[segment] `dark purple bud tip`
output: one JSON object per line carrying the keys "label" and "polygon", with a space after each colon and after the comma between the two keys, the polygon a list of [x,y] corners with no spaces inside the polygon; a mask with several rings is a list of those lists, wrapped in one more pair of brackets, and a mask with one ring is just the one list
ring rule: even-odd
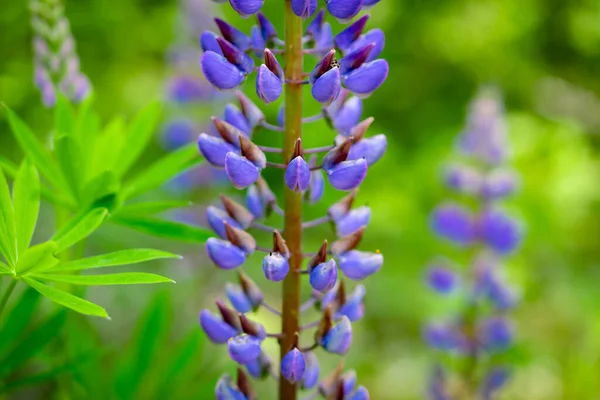
{"label": "dark purple bud tip", "polygon": [[333,67],[328,71],[317,79],[313,84],[311,91],[313,98],[325,106],[328,106],[339,96],[341,88],[341,78],[340,69],[337,67]]}
{"label": "dark purple bud tip", "polygon": [[277,37],[277,33],[275,27],[267,17],[260,11],[257,15],[257,19],[260,29],[261,34],[265,42],[266,42],[273,38]]}
{"label": "dark purple bud tip", "polygon": [[[245,399],[249,400],[256,399],[256,393],[253,388],[250,379],[242,369],[238,367],[237,372],[237,386],[244,395]],[[260,359],[263,354],[262,352],[258,359]]]}
{"label": "dark purple bud tip", "polygon": [[223,120],[216,117],[211,117],[211,121],[212,121],[217,131],[223,140],[229,144],[237,149],[241,148],[240,147],[240,136],[246,136],[243,132],[235,126],[228,122]]}
{"label": "dark purple bud tip", "polygon": [[292,9],[295,15],[302,18],[307,18],[311,16],[316,12],[317,6],[317,0],[292,0]]}
{"label": "dark purple bud tip", "polygon": [[230,144],[219,138],[203,133],[199,135],[197,143],[198,144],[198,148],[203,157],[212,165],[218,167],[223,167],[225,164],[225,158],[228,152],[236,152],[236,149]]}
{"label": "dark purple bud tip", "polygon": [[229,355],[232,359],[240,364],[248,364],[256,360],[261,355],[261,342],[257,337],[246,334],[242,334],[229,339],[227,343]]}
{"label": "dark purple bud tip", "polygon": [[281,96],[283,89],[283,81],[276,75],[264,64],[259,67],[256,82],[256,92],[259,98],[268,104],[277,100]]}
{"label": "dark purple bud tip", "polygon": [[265,117],[260,108],[255,104],[242,92],[238,90],[236,93],[242,112],[246,118],[252,128],[256,127],[260,122],[264,121]]}
{"label": "dark purple bud tip", "polygon": [[200,45],[204,52],[211,51],[216,53],[222,56],[223,54],[220,46],[218,43],[216,34],[210,31],[204,31],[200,37]]}
{"label": "dark purple bud tip", "polygon": [[310,180],[310,171],[309,167],[307,163],[302,156],[296,156],[288,165],[286,169],[285,176],[285,181],[287,186],[292,190],[299,192],[306,190],[308,188]]}
{"label": "dark purple bud tip", "polygon": [[266,337],[266,332],[263,325],[252,321],[247,318],[244,314],[240,314],[239,316],[242,329],[244,333],[251,335],[263,341]]}
{"label": "dark purple bud tip", "polygon": [[237,330],[218,317],[209,312],[209,311],[205,309],[200,312],[199,318],[200,324],[209,339],[216,344],[224,344],[231,338],[237,335]]}
{"label": "dark purple bud tip", "polygon": [[227,241],[214,238],[209,238],[206,243],[206,250],[209,257],[218,267],[226,270],[233,269],[243,264],[246,258],[246,253],[240,248]]}
{"label": "dark purple bud tip", "polygon": [[265,49],[264,52],[264,56],[265,64],[270,71],[280,79],[283,80],[284,74],[284,73],[277,59],[273,53],[269,49]]}
{"label": "dark purple bud tip", "polygon": [[336,190],[348,191],[357,188],[363,181],[367,173],[367,163],[365,159],[360,159],[358,160],[344,161],[327,170],[326,171],[330,183]]}
{"label": "dark purple bud tip", "polygon": [[310,283],[313,288],[318,291],[323,292],[327,291],[333,288],[337,280],[338,273],[337,272],[337,265],[334,259],[332,259],[327,262],[321,263],[314,267],[310,273]]}
{"label": "dark purple bud tip", "polygon": [[202,55],[201,62],[201,67],[204,75],[212,85],[221,90],[226,90],[235,88],[243,82],[245,78],[245,74],[243,72],[221,55],[211,51],[207,51]]}
{"label": "dark purple bud tip", "polygon": [[272,253],[264,257],[262,265],[263,272],[266,278],[271,281],[275,282],[279,282],[283,280],[287,275],[289,271],[289,264],[287,258],[280,253]]}
{"label": "dark purple bud tip", "polygon": [[301,351],[294,347],[294,348],[287,353],[283,358],[281,362],[281,375],[287,380],[292,383],[295,383],[302,379],[304,373],[306,369],[306,364],[304,356]]}
{"label": "dark purple bud tip", "polygon": [[335,221],[337,221],[344,217],[351,209],[356,197],[358,190],[354,190],[351,192],[336,203],[333,204],[328,210],[328,215]]}
{"label": "dark purple bud tip", "polygon": [[262,7],[264,3],[264,0],[229,0],[231,7],[243,17],[247,17],[248,16],[257,13]]}
{"label": "dark purple bud tip", "polygon": [[311,351],[304,354],[305,364],[305,371],[302,377],[301,386],[304,390],[314,388],[318,382],[320,373],[320,367],[318,359],[315,353]]}
{"label": "dark purple bud tip", "polygon": [[289,258],[290,257],[290,253],[285,241],[279,232],[277,230],[273,232],[273,253],[278,253],[282,254],[285,258]]}
{"label": "dark purple bud tip", "polygon": [[336,47],[340,49],[342,52],[346,52],[352,45],[361,35],[370,17],[368,14],[362,17],[346,28],[335,36],[334,40]]}
{"label": "dark purple bud tip", "polygon": [[244,292],[252,305],[253,309],[255,309],[262,304],[264,297],[262,292],[256,283],[250,279],[247,275],[242,272],[239,272],[239,276],[240,284]]}
{"label": "dark purple bud tip", "polygon": [[239,69],[246,74],[251,73],[254,68],[254,60],[248,55],[237,47],[232,44],[228,41],[220,37],[217,37],[217,41],[222,51],[223,55],[228,61],[234,65]]}
{"label": "dark purple bud tip", "polygon": [[340,263],[340,268],[346,277],[353,280],[362,280],[374,274],[380,270],[383,264],[384,259],[382,254],[378,252],[373,253],[354,250],[351,250],[340,255],[339,261]]}
{"label": "dark purple bud tip", "polygon": [[319,78],[324,74],[335,66],[335,49],[331,49],[317,64],[311,73],[309,77],[309,81],[312,85]]}
{"label": "dark purple bud tip", "polygon": [[389,65],[387,61],[383,59],[378,59],[364,64],[360,67],[342,76],[342,79],[345,87],[358,96],[367,97],[384,83],[387,78],[389,71]]}
{"label": "dark purple bud tip", "polygon": [[321,342],[322,347],[328,352],[342,355],[347,353],[351,345],[352,339],[352,326],[350,321],[346,316],[342,316],[339,322],[336,324],[326,333]]}
{"label": "dark purple bud tip", "polygon": [[433,265],[429,270],[427,277],[427,281],[430,287],[437,292],[444,294],[448,294],[452,292],[456,287],[458,283],[458,279],[454,272],[447,267],[437,265]]}
{"label": "dark purple bud tip", "polygon": [[255,250],[256,246],[256,242],[252,235],[245,231],[239,228],[234,227],[230,225],[225,221],[223,221],[227,238],[232,244],[246,252],[246,254],[251,254]]}
{"label": "dark purple bud tip", "polygon": [[244,52],[250,48],[250,38],[242,32],[236,28],[219,18],[215,18],[214,20],[222,35],[224,39],[225,39],[236,47],[240,50]]}
{"label": "dark purple bud tip", "polygon": [[332,244],[332,253],[337,256],[350,251],[356,249],[360,243],[364,234],[366,227],[363,226],[358,229],[350,234],[346,236],[339,239]]}
{"label": "dark purple bud tip", "polygon": [[241,189],[249,186],[258,180],[260,173],[260,169],[254,164],[246,158],[230,151],[225,158],[225,170],[230,180],[236,188]]}

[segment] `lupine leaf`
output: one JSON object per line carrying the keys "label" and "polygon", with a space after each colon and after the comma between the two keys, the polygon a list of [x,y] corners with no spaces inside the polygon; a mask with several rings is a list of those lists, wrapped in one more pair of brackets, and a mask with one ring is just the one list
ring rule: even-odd
{"label": "lupine leaf", "polygon": [[20,366],[29,360],[52,341],[57,335],[65,321],[65,311],[60,311],[50,318],[43,324],[32,330],[30,334],[20,341],[0,363],[0,377],[15,371]]}
{"label": "lupine leaf", "polygon": [[87,285],[91,286],[108,285],[150,284],[159,283],[174,283],[174,281],[168,278],[156,274],[139,272],[127,272],[125,273],[119,273],[104,275],[79,275],[45,274],[37,274],[31,275],[41,279],[56,282],[62,282],[77,285]]}
{"label": "lupine leaf", "polygon": [[215,234],[204,228],[197,227],[177,222],[163,220],[149,217],[125,216],[122,215],[117,217],[113,217],[112,221],[138,231],[143,232],[158,237],[169,239],[195,243],[202,243]]}
{"label": "lupine leaf", "polygon": [[25,252],[29,246],[36,224],[38,216],[40,200],[40,187],[39,176],[32,162],[26,159],[21,166],[18,172],[13,185],[13,199],[15,218],[16,237],[18,249],[18,254]]}
{"label": "lupine leaf", "polygon": [[78,200],[82,181],[85,174],[85,166],[81,157],[81,149],[79,144],[75,137],[59,133],[57,133],[55,137],[54,146],[54,154],[59,164],[65,178],[69,184],[70,190],[74,197]]}
{"label": "lupine leaf", "polygon": [[9,188],[2,170],[0,168],[0,250],[8,263],[13,267],[16,263],[17,258],[16,245],[16,239],[14,215],[14,211]]}
{"label": "lupine leaf", "polygon": [[180,258],[180,256],[170,253],[158,250],[150,249],[128,249],[81,259],[67,262],[59,265],[52,269],[52,272],[75,271],[113,266],[133,264],[159,259],[170,258]]}
{"label": "lupine leaf", "polygon": [[10,110],[6,109],[10,126],[13,133],[22,150],[28,155],[35,164],[40,172],[52,185],[56,189],[60,189],[69,193],[69,188],[60,170],[48,152],[44,148],[30,129],[19,117]]}
{"label": "lupine leaf", "polygon": [[113,167],[118,176],[123,176],[137,160],[149,142],[153,135],[155,127],[159,117],[160,105],[157,103],[152,103],[141,110],[131,124],[127,131],[127,135],[125,139],[125,144],[122,149],[118,158],[118,163]]}
{"label": "lupine leaf", "polygon": [[104,171],[86,183],[82,191],[82,199],[85,204],[94,204],[97,200],[110,195],[116,195],[119,189],[119,183],[117,178],[112,171]]}
{"label": "lupine leaf", "polygon": [[125,132],[125,124],[122,118],[117,117],[112,119],[98,136],[94,144],[92,156],[92,161],[90,171],[90,176],[92,179],[103,172],[110,171],[114,171],[114,167],[119,161],[120,154],[125,141],[124,130]]}
{"label": "lupine leaf", "polygon": [[75,216],[70,222],[65,225],[65,229],[62,229],[54,235],[53,239],[57,244],[57,254],[90,235],[94,231],[100,226],[105,219],[108,213],[107,208],[96,208],[89,211],[82,216]]}
{"label": "lupine leaf", "polygon": [[9,346],[15,343],[19,336],[23,334],[27,326],[32,320],[33,314],[39,302],[40,295],[37,291],[30,287],[28,287],[17,301],[15,301],[14,306],[10,311],[3,322],[2,329],[0,329],[0,359],[2,359],[2,355],[8,350]]}
{"label": "lupine leaf", "polygon": [[190,144],[166,155],[148,167],[129,182],[125,184],[123,198],[127,199],[155,188],[158,187],[180,173],[201,162],[201,158],[195,144]]}
{"label": "lupine leaf", "polygon": [[5,172],[9,177],[14,178],[17,174],[19,166],[10,160],[0,155],[0,165]]}
{"label": "lupine leaf", "polygon": [[25,251],[18,261],[16,267],[16,271],[19,273],[38,271],[48,269],[58,264],[59,260],[53,255],[56,253],[57,245],[54,241],[47,241],[34,246]]}
{"label": "lupine leaf", "polygon": [[74,134],[75,128],[75,119],[74,112],[65,96],[61,92],[57,97],[56,104],[54,110],[55,123],[54,127],[55,131],[55,135],[65,135],[70,136]]}
{"label": "lupine leaf", "polygon": [[172,209],[189,207],[193,204],[188,201],[154,201],[152,202],[143,202],[127,204],[116,211],[115,215],[149,215],[161,213]]}
{"label": "lupine leaf", "polygon": [[5,264],[4,263],[0,261],[0,273],[12,273],[11,269]]}
{"label": "lupine leaf", "polygon": [[109,317],[104,308],[95,304],[66,292],[44,284],[32,278],[26,276],[22,278],[26,283],[32,287],[42,295],[55,302],[82,314],[101,317],[109,319]]}

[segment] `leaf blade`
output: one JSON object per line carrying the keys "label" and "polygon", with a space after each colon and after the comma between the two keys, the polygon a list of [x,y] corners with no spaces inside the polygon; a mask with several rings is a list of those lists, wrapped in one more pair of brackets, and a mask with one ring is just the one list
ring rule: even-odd
{"label": "leaf blade", "polygon": [[17,254],[21,254],[28,249],[37,221],[40,203],[40,187],[39,176],[37,171],[30,160],[26,159],[22,164],[17,173],[13,186],[13,203],[14,207],[17,249]]}
{"label": "leaf blade", "polygon": [[17,251],[15,227],[14,214],[14,210],[9,188],[2,169],[0,167],[0,250],[8,263],[14,267],[17,261]]}
{"label": "leaf blade", "polygon": [[175,200],[171,201],[167,200],[168,201],[155,201],[145,202],[129,203],[118,209],[115,214],[116,216],[123,215],[148,215],[161,213],[173,209],[190,207],[194,203],[187,201],[181,201]]}
{"label": "leaf blade", "polygon": [[154,218],[137,216],[119,216],[112,218],[112,221],[138,231],[158,237],[192,243],[203,243],[214,234],[209,230],[181,223]]}
{"label": "leaf blade", "polygon": [[57,246],[57,254],[88,236],[102,224],[108,214],[108,210],[105,208],[95,208],[80,216],[76,216],[62,229],[57,232],[52,239],[56,242]]}
{"label": "leaf blade", "polygon": [[154,260],[172,258],[181,258],[180,256],[170,253],[158,250],[150,249],[128,249],[85,258],[68,262],[57,266],[51,270],[53,272],[76,271],[106,267],[134,264]]}
{"label": "leaf blade", "polygon": [[94,286],[117,285],[144,284],[167,283],[174,283],[174,281],[170,279],[157,274],[138,272],[127,272],[123,273],[119,273],[103,275],[72,275],[46,274],[42,273],[32,275],[37,278],[54,282],[59,282],[77,285]]}
{"label": "leaf blade", "polygon": [[59,261],[54,255],[58,245],[52,241],[48,241],[36,245],[28,249],[24,252],[22,257],[18,261],[16,267],[17,273],[22,274],[26,272],[28,273],[50,268],[58,263]]}

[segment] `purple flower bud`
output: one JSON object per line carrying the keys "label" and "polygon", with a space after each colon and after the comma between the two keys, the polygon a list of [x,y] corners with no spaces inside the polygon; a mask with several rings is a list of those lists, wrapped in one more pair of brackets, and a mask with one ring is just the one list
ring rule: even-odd
{"label": "purple flower bud", "polygon": [[481,323],[478,329],[478,340],[482,347],[488,351],[493,352],[506,350],[512,343],[513,339],[513,329],[510,323],[505,318],[499,317],[491,317]]}
{"label": "purple flower bud", "polygon": [[455,164],[448,167],[445,173],[444,179],[447,186],[459,192],[474,195],[480,192],[482,184],[482,177],[480,173],[477,169],[468,166]]}
{"label": "purple flower bud", "polygon": [[277,33],[275,27],[267,17],[260,11],[257,15],[257,19],[260,27],[260,31],[263,38],[265,42],[268,42],[269,40],[277,37]]}
{"label": "purple flower bud", "polygon": [[353,280],[362,280],[379,271],[383,263],[383,255],[378,252],[374,253],[358,251],[359,250],[351,250],[340,255],[339,260],[340,264],[340,268],[346,277]]}
{"label": "purple flower bud", "polygon": [[369,400],[370,396],[368,390],[362,385],[357,388],[358,389],[348,396],[344,397],[345,400]]}
{"label": "purple flower bud", "polygon": [[314,267],[310,273],[310,277],[309,280],[311,285],[314,289],[318,291],[323,292],[327,291],[333,288],[337,280],[337,265],[334,259],[331,259],[327,262],[321,263]]}
{"label": "purple flower bud", "polygon": [[341,134],[347,133],[360,122],[363,108],[362,105],[362,100],[358,97],[352,97],[345,102],[333,116],[333,124],[337,131]]}
{"label": "purple flower bud", "polygon": [[342,316],[339,322],[332,327],[324,336],[321,340],[321,346],[328,352],[342,355],[347,353],[351,345],[352,339],[352,328],[350,320],[346,316]]}
{"label": "purple flower bud", "polygon": [[488,199],[499,199],[513,194],[517,186],[517,178],[514,172],[507,170],[495,170],[488,174],[485,178],[483,186],[483,195]]}
{"label": "purple flower bud", "polygon": [[387,138],[383,133],[369,138],[362,139],[354,144],[351,148],[348,155],[348,160],[356,160],[361,158],[365,158],[369,167],[373,166],[384,154],[387,148]]}
{"label": "purple flower bud", "polygon": [[361,9],[363,4],[363,0],[326,0],[327,6],[329,13],[341,22],[345,22],[351,19],[359,13]]}
{"label": "purple flower bud", "polygon": [[289,264],[287,259],[281,254],[275,252],[265,256],[263,260],[262,266],[265,277],[269,280],[274,282],[278,282],[283,280],[287,275],[289,271]]}
{"label": "purple flower bud", "polygon": [[337,233],[338,237],[343,237],[348,235],[354,232],[360,228],[364,226],[368,225],[371,215],[371,209],[367,206],[362,206],[352,210],[341,218],[335,221]]}
{"label": "purple flower bud", "polygon": [[246,74],[253,72],[254,68],[254,61],[251,56],[247,55],[246,53],[235,46],[228,41],[218,36],[216,39],[222,51],[223,55],[227,60],[229,62],[237,67],[238,69]]}
{"label": "purple flower bud", "polygon": [[311,174],[309,167],[307,163],[302,156],[297,156],[289,163],[286,169],[285,174],[285,181],[287,186],[292,190],[299,192],[306,190],[309,186]]}
{"label": "purple flower bud", "polygon": [[355,94],[362,97],[366,97],[382,85],[387,78],[389,71],[389,65],[387,61],[383,59],[379,59],[361,65],[360,67],[342,76],[342,81],[346,88]]}
{"label": "purple flower bud", "polygon": [[246,365],[247,370],[251,376],[257,379],[263,379],[267,377],[269,373],[269,370],[271,366],[271,361],[264,353],[260,353],[262,354],[254,361],[247,364]]}
{"label": "purple flower bud", "polygon": [[510,372],[507,368],[503,367],[493,367],[486,375],[481,390],[482,398],[485,400],[491,400],[493,395],[509,380],[510,376]]}
{"label": "purple flower bud", "polygon": [[250,212],[258,219],[264,217],[265,205],[256,185],[252,185],[247,189],[246,201],[246,205]]}
{"label": "purple flower bud", "polygon": [[257,13],[263,6],[264,0],[229,0],[231,7],[243,17],[246,17],[253,14]]}
{"label": "purple flower bud", "polygon": [[43,104],[47,107],[53,107],[56,102],[56,90],[53,84],[49,82],[48,83],[44,85],[40,88],[42,95],[42,100]]}
{"label": "purple flower bud", "polygon": [[[314,204],[320,201],[324,193],[325,183],[323,175],[322,170],[318,169],[310,172],[310,180],[307,192],[307,197],[310,203]],[[309,167],[316,166],[316,158],[314,155],[309,161]]]}
{"label": "purple flower bud", "polygon": [[362,36],[357,40],[347,49],[346,53],[351,53],[368,43],[374,43],[374,48],[370,52],[366,60],[368,62],[375,60],[380,55],[384,48],[385,44],[385,36],[384,32],[380,29],[376,28],[371,30]]}
{"label": "purple flower bud", "polygon": [[480,224],[481,228],[482,238],[487,245],[499,254],[506,255],[512,253],[516,248],[520,242],[521,238],[521,233],[518,225],[515,220],[498,210],[488,210],[482,213]]}
{"label": "purple flower bud", "polygon": [[216,400],[248,400],[246,396],[234,386],[229,376],[225,375],[219,379],[216,386],[215,391]]}
{"label": "purple flower bud", "polygon": [[236,91],[236,95],[238,99],[243,113],[251,127],[252,128],[256,127],[260,122],[264,121],[265,117],[260,108],[253,103],[244,93],[240,91]]}
{"label": "purple flower bud", "polygon": [[334,39],[336,47],[340,49],[344,53],[346,53],[358,38],[361,36],[366,24],[370,17],[371,16],[367,14],[362,17],[337,34]]}
{"label": "purple flower bud", "polygon": [[235,106],[231,104],[226,104],[224,111],[224,121],[232,125],[249,137],[252,130],[248,122],[242,112]]}
{"label": "purple flower bud", "polygon": [[223,53],[219,44],[217,40],[217,35],[210,31],[204,31],[200,37],[200,45],[204,52],[210,51],[218,54],[223,56]]}
{"label": "purple flower bud", "polygon": [[325,21],[325,10],[321,9],[319,12],[308,25],[306,29],[306,35],[312,37],[314,41],[321,35],[322,31]]}
{"label": "purple flower bud", "polygon": [[219,18],[215,18],[214,20],[221,33],[223,38],[235,46],[240,50],[246,52],[250,47],[250,38],[242,32],[236,28]]}
{"label": "purple flower bud", "polygon": [[339,61],[341,73],[345,75],[354,70],[362,66],[370,56],[371,52],[375,47],[375,43],[365,43],[361,46],[356,48],[354,51],[350,52]]}
{"label": "purple flower bud", "polygon": [[225,170],[230,180],[236,188],[240,189],[247,187],[256,182],[260,175],[260,169],[253,163],[246,158],[233,152],[228,152],[225,158]]}
{"label": "purple flower bud", "polygon": [[295,383],[301,379],[302,379],[304,372],[305,374],[306,366],[304,356],[301,351],[294,347],[294,348],[287,353],[283,358],[281,362],[281,375],[287,380],[292,383]]}
{"label": "purple flower bud", "polygon": [[207,311],[209,310],[203,309],[199,316],[200,325],[210,340],[217,344],[224,344],[231,338],[238,334],[237,333],[236,329],[228,324],[220,318]]}
{"label": "purple flower bud", "polygon": [[378,3],[381,0],[364,0],[363,3],[363,9],[369,7],[371,7]]}
{"label": "purple flower bud", "polygon": [[436,323],[434,324],[430,324],[425,328],[424,335],[424,339],[428,345],[434,349],[446,351],[455,350],[461,348],[462,336],[455,325]]}
{"label": "purple flower bud", "polygon": [[302,18],[307,18],[311,16],[316,12],[317,6],[317,0],[292,0],[292,9],[295,15]]}
{"label": "purple flower bud", "polygon": [[330,183],[337,190],[349,191],[358,187],[365,177],[368,169],[366,159],[360,159],[358,160],[344,161],[326,170],[327,176]]}
{"label": "purple flower bud", "polygon": [[237,221],[232,218],[224,211],[220,209],[213,206],[208,206],[206,210],[206,216],[208,224],[222,239],[227,239],[227,235],[225,227],[224,222],[225,221],[230,225],[237,228],[241,228]]}
{"label": "purple flower bud", "polygon": [[210,259],[220,268],[228,270],[233,269],[243,264],[246,258],[246,253],[240,248],[232,244],[231,242],[214,238],[209,238],[206,242],[206,250]]}
{"label": "purple flower bud", "polygon": [[314,54],[324,56],[330,49],[334,47],[333,40],[333,33],[331,25],[329,23],[325,23],[322,28],[321,33],[316,39],[315,44],[315,49],[320,49],[322,50]]}
{"label": "purple flower bud", "polygon": [[283,81],[278,77],[264,64],[259,67],[256,82],[256,92],[259,98],[260,98],[267,104],[277,100],[281,96],[283,88]]}
{"label": "purple flower bud", "polygon": [[241,334],[229,339],[227,343],[228,347],[228,353],[232,359],[240,364],[247,364],[255,361],[261,355],[261,342],[257,337],[246,334]]}
{"label": "purple flower bud", "polygon": [[305,364],[305,370],[301,382],[301,386],[303,390],[312,389],[318,383],[320,372],[320,367],[318,359],[315,353],[311,351],[304,354]]}
{"label": "purple flower bud", "polygon": [[453,291],[456,287],[458,283],[458,279],[454,272],[450,269],[446,267],[438,265],[433,265],[429,270],[427,278],[427,282],[432,289],[438,292],[443,294],[447,294]]}
{"label": "purple flower bud", "polygon": [[340,377],[341,381],[342,381],[343,391],[344,395],[349,395],[355,388],[357,381],[357,374],[355,370],[349,370]]}
{"label": "purple flower bud", "polygon": [[435,232],[442,237],[455,242],[461,245],[468,245],[474,240],[474,225],[471,214],[465,209],[454,204],[447,204],[438,207],[434,212],[432,216],[432,226]]}
{"label": "purple flower bud", "polygon": [[232,145],[219,138],[203,133],[199,135],[197,143],[200,152],[211,165],[218,167],[225,167],[225,158],[228,153],[238,151]]}
{"label": "purple flower bud", "polygon": [[364,297],[366,293],[366,288],[362,285],[357,285],[354,290],[352,294],[348,297],[343,305],[339,308],[338,315],[345,315],[350,321],[354,322],[358,321],[364,317],[365,309],[364,301]]}
{"label": "purple flower bud", "polygon": [[266,47],[266,43],[258,26],[253,26],[251,29],[251,35],[250,35],[253,52],[257,58],[261,58],[263,56],[264,50]]}
{"label": "purple flower bud", "polygon": [[250,301],[240,286],[229,283],[227,283],[225,287],[227,296],[229,300],[235,309],[239,312],[243,314],[247,313],[252,311],[253,307]]}
{"label": "purple flower bud", "polygon": [[283,127],[285,126],[285,104],[281,104],[280,109],[279,107],[277,118],[278,126]]}
{"label": "purple flower bud", "polygon": [[313,98],[326,106],[330,105],[339,95],[341,88],[341,79],[340,70],[338,67],[334,67],[322,75],[313,83],[311,91]]}
{"label": "purple flower bud", "polygon": [[241,84],[245,79],[245,74],[234,65],[229,62],[226,58],[212,51],[207,51],[202,55],[201,62],[201,67],[204,74],[208,81],[218,89],[225,90],[234,88]]}

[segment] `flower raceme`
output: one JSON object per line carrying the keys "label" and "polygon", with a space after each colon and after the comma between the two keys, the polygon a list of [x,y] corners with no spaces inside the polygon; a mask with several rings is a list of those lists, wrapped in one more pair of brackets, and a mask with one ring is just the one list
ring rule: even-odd
{"label": "flower raceme", "polygon": [[[217,300],[218,315],[206,309],[200,312],[200,324],[209,339],[216,344],[226,344],[230,358],[239,365],[236,382],[226,374],[219,380],[215,391],[217,399],[254,399],[256,395],[250,385],[251,379],[279,378],[281,398],[295,400],[298,389],[317,390],[312,395],[332,396],[344,400],[369,399],[368,391],[357,383],[356,373],[343,374],[340,367],[328,376],[322,377],[316,352],[319,348],[329,353],[343,355],[350,351],[353,334],[352,324],[362,319],[365,313],[365,287],[359,283],[347,294],[346,285],[352,281],[361,281],[379,271],[383,264],[382,253],[357,250],[372,215],[368,206],[353,207],[358,188],[372,166],[384,155],[387,147],[386,135],[368,135],[374,118],[362,119],[363,101],[385,82],[389,69],[387,61],[379,57],[386,43],[380,29],[365,30],[369,14],[350,22],[360,11],[379,2],[358,0],[326,0],[326,10],[317,11],[318,0],[286,1],[287,18],[313,18],[292,39],[300,51],[283,54],[291,47],[279,37],[276,28],[261,11],[262,0],[229,0],[231,7],[244,17],[256,14],[256,23],[248,34],[220,19],[215,19],[218,32],[205,31],[200,36],[201,57],[200,66],[207,80],[218,90],[235,90],[237,104],[226,104],[223,114],[212,118],[213,129],[198,136],[198,150],[212,167],[223,169],[235,188],[245,190],[245,204],[221,195],[221,204],[206,207],[206,220],[217,236],[206,241],[207,255],[219,269],[238,271],[240,284],[227,283],[226,294],[231,306]],[[240,89],[249,75],[256,73],[255,94],[265,105],[280,100],[289,84],[299,88],[308,87],[315,102],[320,104],[321,114],[302,119],[302,124],[324,119],[333,130],[331,145],[317,148],[307,148],[298,130],[286,129],[286,117],[294,116],[285,107],[301,102],[301,96],[292,101],[286,97],[276,124],[269,123],[258,105],[251,101]],[[291,315],[266,303],[260,286],[241,271],[249,255],[263,252],[262,269],[265,280],[272,282],[286,282],[306,277],[311,287],[311,296]],[[317,203],[323,198],[327,180],[334,189],[350,193],[329,207],[326,215],[311,221],[288,222],[288,213],[298,212],[280,207],[277,198],[262,175],[267,167],[281,170],[285,190],[299,202]],[[282,232],[307,229],[330,222],[336,239],[325,240],[316,253],[303,253],[297,238],[287,241]],[[263,326],[251,320],[248,315],[262,308],[282,317],[283,332],[267,334]],[[258,129],[283,135],[290,147],[283,149],[255,144],[254,134]],[[315,66],[300,77],[286,76],[285,64],[303,65],[303,55],[314,56]],[[279,369],[263,350],[263,341],[277,337],[282,348]],[[257,229],[272,233],[273,245],[268,247],[258,244],[251,232]],[[297,317],[314,306],[322,316],[317,320],[301,326]],[[266,226],[262,221],[274,213],[286,217],[284,228]],[[350,25],[335,36],[327,15]],[[301,346],[302,331],[315,329],[313,345]],[[284,299],[299,295],[284,288]],[[272,161],[271,156],[279,156],[283,162]]]}

